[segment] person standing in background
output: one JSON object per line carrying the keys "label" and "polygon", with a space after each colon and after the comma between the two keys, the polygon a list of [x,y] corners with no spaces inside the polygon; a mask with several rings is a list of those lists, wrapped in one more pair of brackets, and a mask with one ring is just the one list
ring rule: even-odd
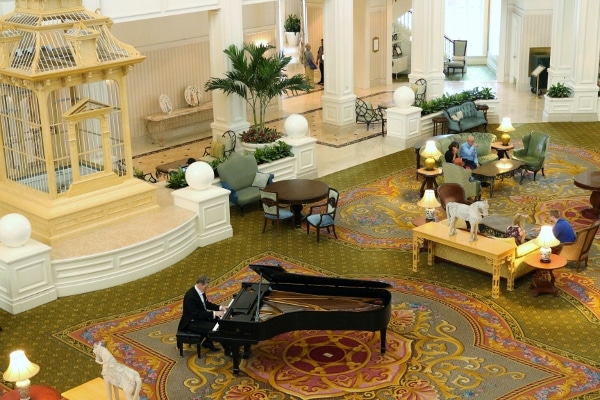
{"label": "person standing in background", "polygon": [[324,61],[323,56],[324,52],[323,39],[321,39],[321,44],[318,50],[317,57],[317,65],[319,68],[321,74],[320,79],[321,80],[317,83],[323,85],[324,83]]}
{"label": "person standing in background", "polygon": [[311,45],[306,43],[304,55],[304,60],[305,74],[309,83],[313,88],[314,86],[314,71],[312,67],[311,69],[311,62],[314,66],[314,56],[311,50]]}

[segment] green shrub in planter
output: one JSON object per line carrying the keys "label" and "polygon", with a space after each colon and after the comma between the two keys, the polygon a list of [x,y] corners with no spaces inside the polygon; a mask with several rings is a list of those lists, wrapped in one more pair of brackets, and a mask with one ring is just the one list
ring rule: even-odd
{"label": "green shrub in planter", "polygon": [[282,141],[278,141],[271,145],[267,145],[261,148],[257,148],[254,153],[254,157],[256,158],[257,164],[262,164],[272,162],[276,160],[284,158],[293,156],[291,149],[293,147]]}
{"label": "green shrub in planter", "polygon": [[559,82],[555,84],[551,85],[548,89],[547,93],[546,93],[548,97],[555,98],[566,98],[570,97],[571,93],[571,89],[563,84]]}
{"label": "green shrub in planter", "polygon": [[177,171],[171,171],[169,174],[169,180],[168,178],[166,187],[168,188],[175,189],[179,189],[188,186],[185,176],[185,172],[180,166]]}
{"label": "green shrub in planter", "polygon": [[496,95],[492,92],[491,88],[480,88],[476,87],[471,90],[466,90],[462,92],[454,94],[444,94],[439,98],[425,102],[419,107],[422,108],[421,115],[423,116],[437,112],[452,106],[461,104],[467,101],[483,100],[481,99],[489,100],[496,99]]}

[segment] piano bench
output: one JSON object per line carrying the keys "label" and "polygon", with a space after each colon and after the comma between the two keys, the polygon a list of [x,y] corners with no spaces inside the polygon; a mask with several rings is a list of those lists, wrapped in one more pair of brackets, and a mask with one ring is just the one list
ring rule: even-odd
{"label": "piano bench", "polygon": [[191,345],[196,344],[197,346],[197,354],[199,359],[201,356],[201,345],[206,337],[206,335],[187,332],[178,331],[176,335],[176,339],[177,347],[179,350],[181,358],[183,355],[183,344],[187,344]]}

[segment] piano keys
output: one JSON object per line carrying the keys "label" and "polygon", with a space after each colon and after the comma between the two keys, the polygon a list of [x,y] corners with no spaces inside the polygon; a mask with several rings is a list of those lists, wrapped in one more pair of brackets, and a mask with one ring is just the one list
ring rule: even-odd
{"label": "piano keys", "polygon": [[233,361],[233,373],[238,375],[241,358],[240,347],[244,345],[245,351],[244,357],[248,357],[250,345],[270,338],[282,333],[298,330],[363,330],[380,332],[380,351],[385,354],[387,326],[391,317],[391,295],[388,283],[376,281],[315,276],[289,273],[279,265],[249,265],[251,269],[261,276],[258,283],[243,282],[239,293],[235,296],[226,313],[209,336],[213,340],[223,343],[231,348]]}

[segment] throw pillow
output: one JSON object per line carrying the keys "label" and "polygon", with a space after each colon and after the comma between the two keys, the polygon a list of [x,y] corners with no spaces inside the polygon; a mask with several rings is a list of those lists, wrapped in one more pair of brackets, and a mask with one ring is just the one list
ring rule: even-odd
{"label": "throw pillow", "polygon": [[219,159],[223,158],[225,149],[225,145],[219,141],[215,141],[211,143],[210,156]]}
{"label": "throw pillow", "polygon": [[458,111],[456,114],[456,115],[459,121],[460,120],[464,118],[464,114],[463,111]]}
{"label": "throw pillow", "polygon": [[231,138],[227,137],[221,137],[217,140],[224,145],[224,151],[227,151],[232,150],[232,142]]}
{"label": "throw pillow", "polygon": [[454,121],[458,121],[456,122],[460,121],[460,117],[459,119],[458,116],[456,114],[452,114],[454,115],[451,115],[451,119]]}
{"label": "throw pillow", "polygon": [[252,185],[253,187],[257,187],[261,189],[265,189],[264,188],[267,184],[270,177],[270,174],[267,173],[257,172],[253,182]]}

